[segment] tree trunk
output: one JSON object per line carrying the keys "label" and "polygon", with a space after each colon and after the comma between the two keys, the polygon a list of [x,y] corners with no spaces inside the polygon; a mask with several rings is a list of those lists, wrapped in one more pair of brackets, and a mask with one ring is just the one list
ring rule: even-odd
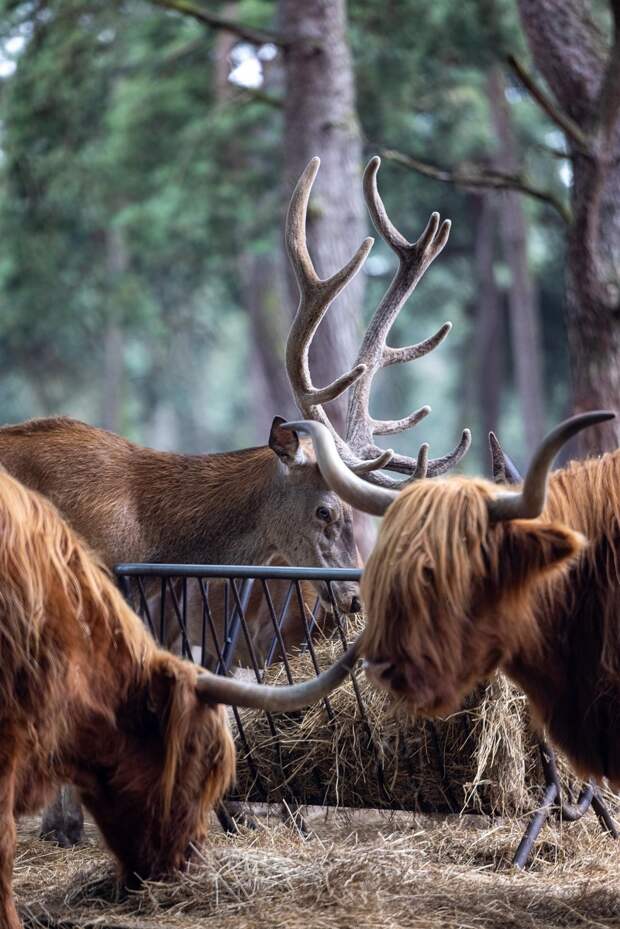
{"label": "tree trunk", "polygon": [[108,280],[112,303],[109,307],[105,328],[103,344],[103,374],[101,420],[103,427],[114,432],[120,432],[122,425],[122,384],[124,369],[124,348],[123,335],[119,320],[119,307],[114,304],[118,280],[126,273],[128,264],[127,253],[121,231],[113,227],[106,233],[107,263]]}
{"label": "tree trunk", "polygon": [[[610,51],[582,0],[518,0],[522,23],[536,65],[551,89],[559,110],[572,119],[585,138],[589,152],[585,154],[576,133],[567,132],[573,175],[571,194],[573,217],[568,231],[567,268],[567,323],[574,406],[577,411],[598,408],[617,408],[620,392],[620,138],[618,119],[620,108],[620,30],[616,21],[614,41]],[[620,422],[618,418],[614,423],[587,430],[580,434],[581,451],[594,453],[618,447],[620,443]]]}
{"label": "tree trunk", "polygon": [[[284,54],[285,87],[284,104],[284,189],[287,202],[300,174],[314,154],[322,159],[308,211],[307,234],[308,247],[319,275],[325,278],[344,265],[352,256],[365,236],[367,227],[361,181],[361,137],[355,106],[354,77],[347,34],[346,0],[279,0],[279,30],[292,39]],[[310,352],[310,364],[314,383],[322,387],[351,367],[358,350],[365,282],[362,270],[349,284],[331,307],[318,330]],[[362,514],[355,514],[355,534],[362,556],[366,556],[375,540],[372,521]],[[346,394],[325,407],[335,427],[344,436],[347,402]],[[298,307],[298,288],[291,273],[288,279],[291,309]]]}
{"label": "tree trunk", "polygon": [[[352,63],[346,36],[346,0],[279,0],[280,31],[293,39],[285,51],[284,146],[284,188],[287,201],[299,176],[311,157],[319,154],[321,163],[308,213],[308,246],[319,275],[325,278],[348,261],[365,235],[366,227],[361,181],[361,139],[355,108]],[[309,358],[314,382],[321,387],[349,368],[357,352],[364,290],[363,271],[345,289],[328,313],[315,337]],[[346,395],[330,406],[329,413],[338,431],[343,434],[346,411]],[[291,274],[289,281],[291,309],[298,305],[298,290]]]}
{"label": "tree trunk", "polygon": [[266,444],[274,414],[288,418],[295,418],[296,412],[294,401],[284,365],[286,330],[288,323],[283,312],[284,298],[282,282],[284,278],[280,262],[276,256],[246,254],[239,259],[244,292],[244,302],[249,314],[251,329],[251,364],[252,396],[254,403],[254,417],[255,441],[260,444]]}
{"label": "tree trunk", "polygon": [[474,378],[469,381],[474,389],[469,391],[468,403],[475,407],[476,421],[480,424],[485,442],[490,430],[498,432],[501,393],[504,380],[504,352],[502,326],[503,310],[501,298],[494,276],[497,216],[495,198],[487,194],[479,198],[480,206],[476,231],[475,257],[477,285],[472,352],[474,360]]}
{"label": "tree trunk", "polygon": [[[538,306],[534,286],[529,273],[527,250],[527,228],[520,195],[512,190],[498,195],[499,228],[504,259],[511,272],[511,281],[508,296],[508,306],[513,363],[522,419],[526,451],[530,456],[542,437],[544,429],[542,355]],[[505,93],[505,82],[498,66],[489,72],[487,88],[492,120],[497,140],[496,169],[507,174],[517,173],[519,166],[515,157],[516,143]]]}

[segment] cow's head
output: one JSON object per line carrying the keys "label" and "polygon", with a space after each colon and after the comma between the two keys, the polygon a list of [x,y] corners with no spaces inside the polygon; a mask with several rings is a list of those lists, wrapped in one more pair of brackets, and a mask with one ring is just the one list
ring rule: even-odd
{"label": "cow's head", "polygon": [[224,707],[205,702],[197,692],[197,670],[191,664],[156,650],[144,672],[144,679],[119,706],[114,721],[114,733],[106,746],[104,733],[93,732],[90,770],[80,778],[83,800],[95,819],[108,845],[120,863],[124,880],[130,887],[143,879],[156,879],[181,868],[190,859],[194,846],[205,836],[207,816],[231,784],[234,774],[234,749]]}
{"label": "cow's head", "polygon": [[503,662],[524,647],[532,647],[538,633],[531,610],[531,592],[540,581],[569,562],[584,545],[582,537],[563,526],[536,519],[493,522],[489,511],[498,488],[485,481],[455,477],[443,480],[419,482],[406,489],[386,514],[375,549],[370,557],[363,578],[363,597],[367,612],[367,626],[362,647],[370,680],[400,696],[413,711],[427,715],[444,715],[459,708],[464,696]]}
{"label": "cow's head", "polygon": [[534,456],[521,491],[510,494],[487,481],[457,477],[413,482],[399,494],[384,488],[373,487],[342,467],[328,431],[308,423],[322,472],[330,485],[352,504],[385,517],[375,547],[367,563],[362,580],[362,597],[368,617],[361,650],[371,679],[404,701],[411,710],[428,715],[441,715],[457,708],[466,692],[525,645],[532,647],[538,634],[531,607],[531,592],[547,577],[565,567],[581,550],[586,540],[567,527],[539,519],[544,507],[548,472],[560,447],[579,430],[612,417],[608,412],[580,415],[560,425],[545,439]]}

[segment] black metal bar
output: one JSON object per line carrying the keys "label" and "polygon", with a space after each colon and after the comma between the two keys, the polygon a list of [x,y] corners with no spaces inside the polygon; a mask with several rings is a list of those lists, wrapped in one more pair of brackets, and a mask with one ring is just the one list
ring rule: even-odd
{"label": "black metal bar", "polygon": [[[149,629],[154,639],[157,639],[155,628],[151,615],[151,613],[146,594],[143,581],[141,577],[137,577],[138,588],[141,604],[141,610],[144,616],[146,617]],[[127,576],[122,580],[128,581]]]}
{"label": "black metal bar", "polygon": [[513,858],[513,865],[520,869],[524,868],[534,843],[540,832],[546,820],[557,797],[557,786],[554,782],[546,787],[541,806],[535,813],[530,822]]}
{"label": "black metal bar", "polygon": [[[177,623],[181,632],[182,641],[181,646],[182,653],[188,660],[193,661],[193,657],[184,617],[184,611],[180,603],[173,583],[169,583],[169,590]],[[183,596],[183,589],[180,594]],[[183,582],[186,579],[182,578]]]}
{"label": "black metal bar", "polygon": [[125,599],[129,604],[131,601],[131,588],[127,575],[123,576],[118,576],[118,585]]}
{"label": "black metal bar", "polygon": [[162,646],[165,646],[165,631],[166,627],[165,618],[166,593],[167,589],[167,578],[163,576],[160,579],[160,630],[159,641]]}
{"label": "black metal bar", "polygon": [[321,580],[344,581],[359,581],[361,577],[361,569],[332,568],[318,568],[282,566],[214,565],[137,563],[123,563],[115,566],[114,571],[119,577],[136,575],[164,577],[188,577],[254,579]]}
{"label": "black metal bar", "polygon": [[282,624],[286,615],[291,598],[293,587],[292,582],[289,586],[280,615],[276,617],[275,609],[269,588],[266,579],[261,579],[263,592],[268,608],[274,631],[274,638],[270,647],[265,664],[267,667],[272,663],[276,649],[279,646],[289,685],[293,683],[293,679],[282,635]]}
{"label": "black metal bar", "polygon": [[598,819],[601,826],[613,839],[617,840],[619,837],[618,829],[610,813],[600,795],[599,791],[595,788],[592,800],[592,808]]}
{"label": "black metal bar", "polygon": [[554,752],[549,744],[541,739],[538,744],[545,782],[545,791],[542,804],[531,821],[513,859],[514,865],[520,868],[524,867],[533,845],[547,817],[552,813],[570,822],[579,821],[591,806],[603,829],[614,839],[618,839],[618,831],[614,821],[595,785],[591,782],[586,782],[582,787],[576,803],[571,800],[564,800]]}

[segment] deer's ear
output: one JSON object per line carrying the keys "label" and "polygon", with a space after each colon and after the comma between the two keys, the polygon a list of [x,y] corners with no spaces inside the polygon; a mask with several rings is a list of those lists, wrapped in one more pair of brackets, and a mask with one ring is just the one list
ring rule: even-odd
{"label": "deer's ear", "polygon": [[268,445],[283,462],[288,465],[303,463],[304,457],[299,438],[297,432],[289,429],[283,429],[282,424],[287,421],[282,416],[276,416],[273,420],[270,432]]}

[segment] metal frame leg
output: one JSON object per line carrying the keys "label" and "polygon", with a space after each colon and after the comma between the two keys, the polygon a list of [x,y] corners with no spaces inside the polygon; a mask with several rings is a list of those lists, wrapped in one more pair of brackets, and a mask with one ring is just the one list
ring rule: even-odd
{"label": "metal frame leg", "polygon": [[535,841],[548,817],[553,813],[562,819],[572,822],[579,820],[591,806],[602,827],[613,839],[618,839],[618,831],[615,823],[596,786],[591,782],[584,783],[576,803],[563,799],[554,751],[543,739],[539,743],[539,748],[545,780],[545,790],[542,803],[531,819],[513,858],[513,865],[521,869],[525,867]]}

